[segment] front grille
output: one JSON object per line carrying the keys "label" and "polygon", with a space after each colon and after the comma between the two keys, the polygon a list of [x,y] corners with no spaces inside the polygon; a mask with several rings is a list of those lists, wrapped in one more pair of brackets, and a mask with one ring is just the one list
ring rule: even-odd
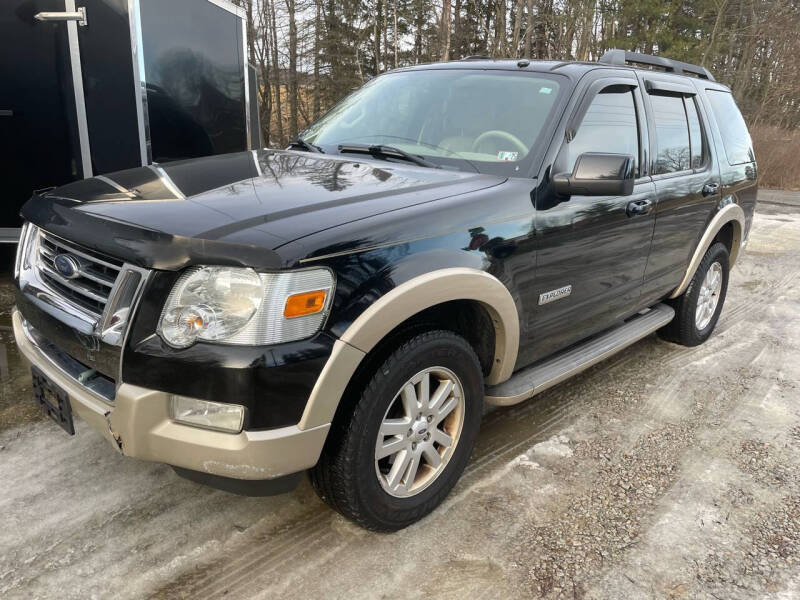
{"label": "front grille", "polygon": [[[72,303],[98,319],[103,315],[113,287],[123,267],[123,262],[39,230],[39,238],[37,262],[37,269],[41,278],[55,291]],[[60,255],[69,255],[79,265],[75,276],[68,278],[59,273],[55,264],[55,258]]]}

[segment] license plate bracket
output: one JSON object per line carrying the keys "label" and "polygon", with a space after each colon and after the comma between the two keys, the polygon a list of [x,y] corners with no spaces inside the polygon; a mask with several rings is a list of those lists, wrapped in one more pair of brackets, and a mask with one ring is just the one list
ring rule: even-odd
{"label": "license plate bracket", "polygon": [[32,367],[32,382],[34,399],[44,412],[48,416],[65,431],[71,435],[75,433],[70,401],[67,393],[60,388],[35,367]]}

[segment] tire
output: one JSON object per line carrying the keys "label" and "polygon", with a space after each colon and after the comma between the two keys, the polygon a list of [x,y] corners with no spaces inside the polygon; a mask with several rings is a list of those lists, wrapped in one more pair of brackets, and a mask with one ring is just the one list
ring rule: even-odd
{"label": "tire", "polygon": [[[466,340],[452,332],[439,330],[419,334],[401,344],[375,369],[349,416],[337,415],[319,461],[310,473],[312,483],[319,496],[333,508],[362,527],[376,531],[397,531],[423,518],[442,502],[460,477],[472,453],[480,425],[483,401],[483,377],[478,357]],[[438,409],[414,402],[425,397],[424,388],[425,371],[429,382],[431,404],[442,397],[438,405],[447,416],[440,423]],[[401,476],[409,474],[417,455],[419,467],[412,481]],[[441,466],[434,468],[433,451],[438,454]],[[408,392],[408,384],[417,377],[418,381],[412,384],[415,393]],[[449,437],[453,443],[449,446],[441,445]],[[397,452],[377,459],[391,449]],[[421,417],[407,414],[420,410]],[[448,393],[448,380],[454,385]]]}
{"label": "tire", "polygon": [[[666,340],[686,346],[696,346],[705,342],[711,335],[716,325],[723,307],[729,280],[729,252],[725,245],[718,242],[710,247],[703,258],[687,288],[681,296],[669,302],[675,310],[675,318],[667,325],[658,331],[658,335]],[[709,297],[707,293],[708,285],[704,291],[704,284],[710,271],[718,272],[720,282],[717,292],[711,296],[716,296],[716,304],[712,307],[706,302],[706,312],[701,316],[698,311],[698,304]]]}

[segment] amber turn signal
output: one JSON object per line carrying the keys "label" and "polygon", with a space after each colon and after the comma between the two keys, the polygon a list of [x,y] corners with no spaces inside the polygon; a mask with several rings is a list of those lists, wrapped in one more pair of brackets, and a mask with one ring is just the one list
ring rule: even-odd
{"label": "amber turn signal", "polygon": [[327,291],[323,290],[314,291],[295,294],[287,298],[284,311],[284,317],[289,318],[294,318],[314,314],[323,310],[325,303]]}

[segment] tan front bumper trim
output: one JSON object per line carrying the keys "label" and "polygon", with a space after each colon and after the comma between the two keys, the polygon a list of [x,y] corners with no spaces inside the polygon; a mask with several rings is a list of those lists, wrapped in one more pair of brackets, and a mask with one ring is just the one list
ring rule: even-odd
{"label": "tan front bumper trim", "polygon": [[126,456],[168,464],[224,477],[253,480],[272,479],[307,469],[317,463],[331,423],[302,430],[296,426],[264,431],[243,431],[237,435],[200,429],[172,422],[168,413],[168,394],[123,383],[118,387],[113,404],[105,402],[55,366],[39,348],[25,334],[21,314],[15,310],[12,318],[15,337],[22,355],[69,395],[72,411],[107,439]]}

